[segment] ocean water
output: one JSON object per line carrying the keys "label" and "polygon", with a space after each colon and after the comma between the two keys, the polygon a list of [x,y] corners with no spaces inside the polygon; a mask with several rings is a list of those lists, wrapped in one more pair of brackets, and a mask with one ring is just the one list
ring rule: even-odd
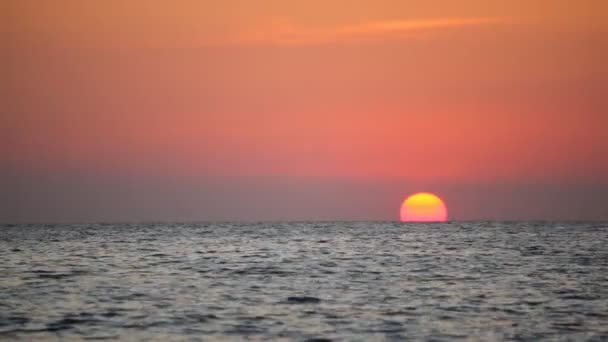
{"label": "ocean water", "polygon": [[281,223],[123,224],[63,225],[0,225],[0,339],[49,340],[109,339],[138,340],[278,340],[296,341],[453,340],[608,340],[608,223],[552,223],[458,222],[439,224],[407,224],[388,222],[289,222]]}

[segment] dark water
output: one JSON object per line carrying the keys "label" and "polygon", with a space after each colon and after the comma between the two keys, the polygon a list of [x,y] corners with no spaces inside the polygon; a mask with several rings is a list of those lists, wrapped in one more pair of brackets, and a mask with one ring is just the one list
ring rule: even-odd
{"label": "dark water", "polygon": [[478,223],[414,224],[360,222],[318,223],[77,225],[0,225],[0,339],[68,339],[101,338],[177,340],[315,340],[472,340],[608,340],[608,223]]}

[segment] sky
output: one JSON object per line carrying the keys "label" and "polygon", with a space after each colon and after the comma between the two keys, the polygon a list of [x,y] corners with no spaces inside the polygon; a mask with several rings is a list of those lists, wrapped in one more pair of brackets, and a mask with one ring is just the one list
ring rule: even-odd
{"label": "sky", "polygon": [[0,222],[187,221],[245,220],[398,220],[401,201],[414,192],[433,192],[445,200],[451,220],[608,220],[608,2],[601,0],[461,0],[308,0],[143,1],[7,0],[0,5],[1,68],[0,137]]}

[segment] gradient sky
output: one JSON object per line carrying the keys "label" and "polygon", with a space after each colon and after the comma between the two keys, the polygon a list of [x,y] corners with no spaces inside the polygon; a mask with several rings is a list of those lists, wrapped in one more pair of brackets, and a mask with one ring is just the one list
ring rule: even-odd
{"label": "gradient sky", "polygon": [[0,11],[1,66],[0,222],[221,220],[350,219],[398,220],[400,202],[411,193],[430,190],[445,199],[451,219],[608,219],[608,1],[522,0],[499,1],[477,0],[307,0],[143,1],[7,0]]}

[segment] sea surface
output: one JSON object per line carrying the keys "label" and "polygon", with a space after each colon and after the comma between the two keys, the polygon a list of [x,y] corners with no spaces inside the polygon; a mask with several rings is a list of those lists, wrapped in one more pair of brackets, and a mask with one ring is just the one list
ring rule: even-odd
{"label": "sea surface", "polygon": [[29,225],[0,225],[0,340],[70,340],[93,339],[150,340],[284,340],[288,341],[477,340],[539,340],[608,341],[608,223],[486,222],[456,222],[437,224],[407,224],[392,222],[271,222],[259,223]]}

